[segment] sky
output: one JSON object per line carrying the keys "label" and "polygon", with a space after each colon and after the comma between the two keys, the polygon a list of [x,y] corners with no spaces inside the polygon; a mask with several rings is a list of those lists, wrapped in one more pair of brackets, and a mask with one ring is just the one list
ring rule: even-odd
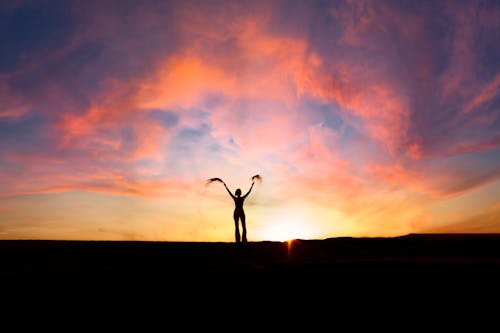
{"label": "sky", "polygon": [[106,1],[15,1],[0,1],[0,239],[54,239],[230,242],[234,240],[233,202],[221,183],[207,183],[207,178],[220,177],[233,192],[239,187],[246,194],[256,174],[262,175],[245,202],[248,241],[353,237],[389,237],[422,232],[500,232],[500,1],[292,1]]}

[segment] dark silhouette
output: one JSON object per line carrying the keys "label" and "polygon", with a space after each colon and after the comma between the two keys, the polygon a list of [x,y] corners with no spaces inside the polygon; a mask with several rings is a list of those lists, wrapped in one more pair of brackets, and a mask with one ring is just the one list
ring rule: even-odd
{"label": "dark silhouette", "polygon": [[254,181],[248,191],[245,195],[241,196],[241,189],[236,189],[234,196],[227,186],[225,182],[222,181],[226,189],[229,194],[233,199],[235,204],[235,207],[233,215],[235,226],[235,237],[236,243],[240,243],[239,221],[241,221],[242,230],[241,239],[242,242],[245,243],[247,242],[247,237],[246,222],[245,213],[243,207],[244,202],[245,198],[249,195],[254,185]]}
{"label": "dark silhouette", "polygon": [[[500,274],[500,234],[410,234],[396,237],[340,237],[312,240],[295,239],[291,242],[257,241],[245,244],[250,251],[241,252],[239,247],[224,242],[168,241],[112,241],[0,240],[0,280],[2,287],[2,302],[16,310],[20,307],[37,315],[46,308],[47,300],[55,299],[57,309],[67,310],[88,305],[103,312],[113,306],[120,309],[133,310],[139,307],[153,308],[150,295],[164,299],[174,306],[181,305],[189,306],[191,311],[204,314],[213,309],[218,312],[221,306],[214,307],[214,299],[233,300],[237,291],[242,287],[247,291],[240,306],[250,305],[270,310],[270,314],[288,304],[291,311],[296,311],[300,305],[296,300],[296,295],[304,295],[311,309],[321,308],[326,299],[342,307],[347,304],[349,310],[359,307],[369,315],[385,300],[391,301],[389,307],[415,311],[430,310],[434,313],[442,313],[443,307],[461,313],[474,307],[496,316],[496,308],[489,306],[484,298],[498,299]],[[230,310],[235,310],[235,302],[222,302]],[[284,297],[285,302],[275,301],[270,296]],[[383,311],[389,309],[384,304]]]}
{"label": "dark silhouette", "polygon": [[[245,213],[243,209],[244,199],[249,195],[253,188],[256,180],[257,181],[262,184],[262,176],[258,174],[251,177],[252,183],[251,187],[245,195],[241,196],[241,188],[236,190],[234,195],[229,189],[226,184],[222,179],[217,177],[208,179],[206,184],[208,185],[214,182],[218,182],[223,183],[227,191],[234,201],[235,207],[233,215],[235,226],[235,239],[237,244],[241,242],[246,243],[247,241],[247,237],[246,220]],[[241,221],[242,233],[240,238],[239,224]]]}

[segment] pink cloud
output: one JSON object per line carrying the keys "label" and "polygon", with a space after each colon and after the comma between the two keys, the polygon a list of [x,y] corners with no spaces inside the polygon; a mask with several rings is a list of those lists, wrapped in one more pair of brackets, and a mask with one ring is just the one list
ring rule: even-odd
{"label": "pink cloud", "polygon": [[485,86],[481,91],[464,106],[462,112],[467,113],[472,111],[484,105],[489,102],[494,98],[498,96],[500,91],[500,72],[488,83]]}
{"label": "pink cloud", "polygon": [[[92,161],[81,161],[80,165],[72,167],[62,160],[49,161],[41,157],[34,157],[29,160],[32,165],[31,169],[27,171],[20,171],[18,177],[23,178],[23,183],[11,177],[0,177],[0,181],[5,184],[4,191],[0,192],[1,199],[23,195],[53,193],[72,191],[84,191],[122,195],[128,195],[150,197],[179,197],[180,193],[189,193],[197,188],[200,181],[196,179],[188,181],[177,179],[152,179],[145,173],[141,174],[126,170],[122,171],[104,169],[97,167],[92,168]],[[8,160],[13,161],[27,160],[25,156],[16,157],[12,156]],[[58,170],[67,170],[62,173]]]}
{"label": "pink cloud", "polygon": [[450,156],[458,155],[483,151],[496,149],[500,147],[500,135],[480,142],[475,141],[473,142],[465,142],[463,141],[458,144],[455,149],[450,152]]}
{"label": "pink cloud", "polygon": [[432,199],[443,200],[460,196],[478,189],[483,186],[496,182],[500,177],[500,171],[494,170],[487,172],[473,172],[467,167],[443,165],[422,165],[398,162],[394,164],[374,164],[366,166],[367,172],[377,179],[397,188],[410,190],[419,193],[427,195]]}
{"label": "pink cloud", "polygon": [[[306,116],[297,110],[299,94],[304,93],[304,73],[311,65],[318,67],[319,58],[313,54],[308,54],[305,41],[286,37],[277,37],[269,35],[264,29],[265,25],[259,26],[251,18],[239,24],[232,38],[233,42],[230,49],[205,48],[204,44],[189,45],[177,55],[169,58],[160,66],[153,79],[142,84],[138,99],[141,107],[156,108],[181,109],[186,116],[182,120],[184,124],[189,124],[189,116],[185,113],[187,109],[203,104],[206,97],[213,93],[223,96],[224,102],[212,108],[210,116],[213,133],[216,137],[234,137],[239,145],[248,150],[266,148],[270,145],[284,147],[290,143],[290,135],[302,128],[301,120]],[[185,29],[201,34],[213,39],[224,38],[212,29],[203,30],[204,25],[191,19]]]}

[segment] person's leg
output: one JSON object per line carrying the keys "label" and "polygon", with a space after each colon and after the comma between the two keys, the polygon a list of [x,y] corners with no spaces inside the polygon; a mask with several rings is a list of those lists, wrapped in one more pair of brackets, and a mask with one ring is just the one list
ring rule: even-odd
{"label": "person's leg", "polygon": [[236,243],[239,243],[240,241],[239,224],[238,222],[239,216],[236,212],[233,215],[235,226],[235,239]]}
{"label": "person's leg", "polygon": [[246,221],[245,215],[243,212],[240,217],[242,226],[242,240],[245,244],[247,242],[247,238]]}

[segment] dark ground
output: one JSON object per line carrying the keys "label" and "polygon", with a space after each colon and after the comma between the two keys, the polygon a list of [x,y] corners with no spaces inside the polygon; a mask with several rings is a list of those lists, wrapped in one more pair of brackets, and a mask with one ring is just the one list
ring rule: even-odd
{"label": "dark ground", "polygon": [[286,242],[250,242],[244,245],[220,242],[152,242],[130,241],[37,241],[26,240],[12,241],[0,241],[0,279],[14,283],[22,281],[33,283],[44,282],[84,281],[91,283],[148,280],[152,282],[172,280],[186,281],[196,277],[199,283],[219,278],[244,280],[250,278],[265,282],[269,279],[283,279],[293,281],[313,279],[318,282],[342,281],[353,282],[361,277],[365,281],[370,279],[398,280],[407,278],[425,283],[440,283],[449,278],[457,280],[481,278],[485,283],[500,276],[500,234],[412,234],[405,236],[390,238],[353,238],[345,237],[320,240],[295,240],[290,244]]}
{"label": "dark ground", "polygon": [[290,244],[286,242],[250,242],[241,247],[233,243],[109,241],[0,241],[0,279],[6,294],[27,300],[53,298],[70,302],[76,299],[97,300],[101,306],[113,306],[127,304],[127,300],[153,298],[161,304],[172,304],[190,306],[201,301],[204,307],[211,304],[219,308],[220,302],[238,307],[239,302],[257,303],[259,307],[296,307],[298,301],[302,304],[351,307],[353,311],[372,306],[375,311],[388,301],[391,309],[407,307],[424,301],[426,310],[456,307],[484,306],[484,299],[497,305],[500,287],[500,234],[412,234],[406,236],[390,238],[334,238],[322,240],[295,240]]}

